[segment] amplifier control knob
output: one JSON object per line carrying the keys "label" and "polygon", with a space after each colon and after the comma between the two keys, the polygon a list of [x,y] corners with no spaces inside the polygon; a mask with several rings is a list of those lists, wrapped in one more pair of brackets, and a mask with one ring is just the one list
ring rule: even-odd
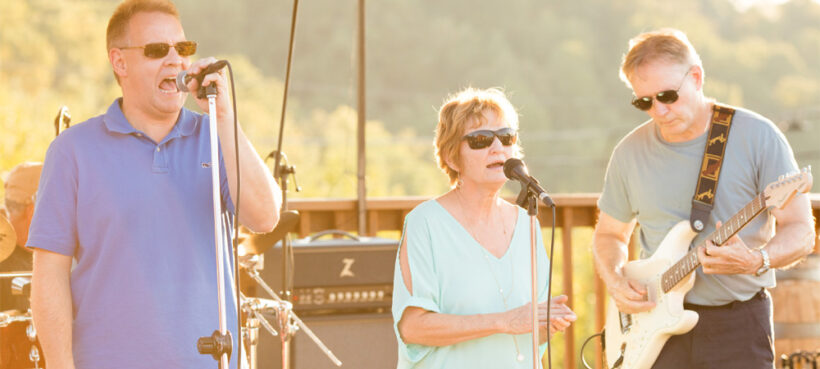
{"label": "amplifier control knob", "polygon": [[313,293],[313,303],[316,305],[320,305],[324,304],[325,300],[324,291],[323,289],[315,289]]}
{"label": "amplifier control knob", "polygon": [[347,292],[345,292],[345,301],[347,302],[351,301],[352,297],[352,293],[349,291]]}
{"label": "amplifier control knob", "polygon": [[361,296],[361,293],[359,291],[355,291],[353,294],[353,301],[359,301]]}
{"label": "amplifier control knob", "polygon": [[381,290],[377,292],[377,296],[378,300],[383,300],[384,298],[384,291]]}
{"label": "amplifier control knob", "polygon": [[329,293],[328,296],[328,302],[330,303],[334,303],[336,300],[336,294],[334,293]]}

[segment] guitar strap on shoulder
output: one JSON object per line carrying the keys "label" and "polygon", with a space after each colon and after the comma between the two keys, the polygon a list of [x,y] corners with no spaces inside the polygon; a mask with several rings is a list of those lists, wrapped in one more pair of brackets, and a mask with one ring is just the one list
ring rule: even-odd
{"label": "guitar strap on shoulder", "polygon": [[702,231],[714,206],[714,201],[726,146],[735,110],[715,103],[708,136],[706,143],[695,194],[692,200],[692,210],[690,216],[690,226],[696,232]]}

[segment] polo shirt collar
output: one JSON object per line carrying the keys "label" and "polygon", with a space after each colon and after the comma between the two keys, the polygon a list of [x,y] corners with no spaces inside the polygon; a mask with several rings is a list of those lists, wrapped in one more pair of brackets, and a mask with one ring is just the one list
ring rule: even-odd
{"label": "polo shirt collar", "polygon": [[[128,121],[122,112],[121,105],[122,98],[118,98],[110,105],[103,119],[105,126],[108,131],[124,134],[133,134],[138,132]],[[169,138],[175,136],[188,136],[194,133],[197,124],[197,120],[194,113],[184,108],[182,108],[177,121],[174,127],[169,134]]]}

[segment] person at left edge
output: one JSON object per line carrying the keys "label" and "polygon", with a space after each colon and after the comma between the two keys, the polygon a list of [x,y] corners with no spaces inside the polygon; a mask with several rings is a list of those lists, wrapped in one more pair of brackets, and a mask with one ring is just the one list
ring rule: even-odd
{"label": "person at left edge", "polygon": [[[11,224],[16,236],[17,242],[12,253],[6,259],[0,259],[0,273],[7,272],[26,272],[32,270],[32,252],[25,247],[30,224],[33,214],[37,188],[42,168],[42,162],[24,162],[14,167],[10,172],[4,183],[5,192],[4,205],[9,223]],[[23,313],[29,309],[29,302],[27,296],[12,294],[11,279],[0,279],[0,311],[13,310]]]}
{"label": "person at left edge", "polygon": [[[216,60],[210,57],[190,63],[196,45],[187,40],[174,4],[165,0],[126,0],[116,8],[107,28],[107,55],[123,94],[101,115],[63,131],[50,145],[44,163],[36,207],[27,246],[34,249],[32,304],[34,320],[49,368],[94,368],[205,368],[218,366],[213,357],[197,353],[197,338],[209,335],[218,328],[217,282],[215,261],[209,135],[210,117],[182,108],[187,95],[177,90],[174,79],[182,69],[194,74]],[[254,232],[267,232],[276,226],[281,200],[276,183],[243,132],[238,130],[241,189],[239,222]],[[221,226],[225,231],[226,245],[230,245],[230,219],[237,201],[237,172],[231,99],[224,71],[207,75],[201,84],[217,84],[218,137],[220,146]],[[233,332],[234,346],[230,368],[237,368],[236,308],[230,283],[231,257],[225,256],[227,328]],[[202,110],[208,110],[206,98],[195,101]],[[187,84],[192,92],[199,87],[196,79]]]}

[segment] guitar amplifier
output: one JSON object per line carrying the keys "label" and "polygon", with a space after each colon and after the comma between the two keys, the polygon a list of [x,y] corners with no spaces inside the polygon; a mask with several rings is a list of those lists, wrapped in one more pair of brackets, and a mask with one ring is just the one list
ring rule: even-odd
{"label": "guitar amplifier", "polygon": [[[292,299],[294,311],[301,315],[368,313],[389,311],[392,303],[393,275],[399,240],[368,237],[356,237],[341,231],[325,231],[311,237],[292,241],[293,250],[292,279],[293,284]],[[261,277],[273,289],[279,293],[284,289],[282,267],[282,251],[281,242],[264,253],[264,267],[260,272]],[[345,237],[343,238],[318,239],[329,234]]]}

